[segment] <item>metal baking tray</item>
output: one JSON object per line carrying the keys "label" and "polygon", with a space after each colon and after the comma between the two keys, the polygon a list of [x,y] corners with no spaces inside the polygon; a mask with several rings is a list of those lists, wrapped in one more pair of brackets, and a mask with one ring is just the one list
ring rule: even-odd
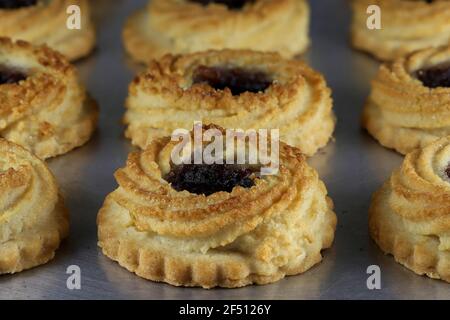
{"label": "metal baking tray", "polygon": [[[450,299],[450,284],[416,275],[395,262],[393,258],[382,254],[368,236],[367,213],[372,194],[402,161],[401,156],[380,146],[360,128],[360,116],[362,107],[370,88],[370,81],[377,69],[379,63],[367,55],[353,50],[349,44],[350,11],[345,0],[312,0],[312,46],[303,58],[324,74],[333,91],[334,107],[338,117],[338,124],[333,142],[309,161],[320,173],[335,203],[339,221],[334,246],[325,252],[323,262],[302,275],[290,277],[271,285],[246,287],[239,289],[215,289],[211,290],[178,288],[141,279],[102,255],[97,245],[96,215],[106,195],[117,187],[113,174],[115,170],[123,165],[132,147],[123,135],[124,129],[121,123],[128,84],[141,67],[135,65],[126,57],[121,40],[121,30],[126,17],[138,8],[145,5],[146,0],[92,0],[98,25],[98,49],[92,56],[76,64],[83,80],[101,107],[100,127],[97,133],[87,145],[68,154],[49,161],[49,165],[57,177],[71,213],[71,234],[58,251],[55,259],[46,265],[15,275],[0,277],[0,299]],[[66,270],[71,264],[81,268],[81,290],[69,290],[66,285],[67,277]],[[376,264],[381,268],[381,290],[367,289],[367,267]]]}

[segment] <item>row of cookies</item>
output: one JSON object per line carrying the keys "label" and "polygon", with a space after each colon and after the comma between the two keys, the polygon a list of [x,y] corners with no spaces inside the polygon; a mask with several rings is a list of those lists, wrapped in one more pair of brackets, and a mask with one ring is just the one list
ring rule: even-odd
{"label": "row of cookies", "polygon": [[[143,9],[130,16],[125,25],[123,32],[124,45],[130,55],[137,61],[146,62],[153,58],[157,58],[167,53],[178,54],[190,53],[212,49],[248,49],[264,51],[276,51],[286,57],[292,57],[305,51],[310,43],[308,32],[310,16],[310,11],[307,0],[153,0]],[[353,11],[352,34],[352,41],[355,47],[369,52],[381,60],[391,61],[418,50],[448,44],[450,37],[450,6],[447,0],[350,0]],[[0,36],[23,40],[36,44],[46,44],[64,54],[70,60],[75,60],[90,54],[95,44],[95,34],[88,0],[56,0],[51,2],[39,0],[1,0],[0,5]],[[65,28],[70,7],[76,5],[80,10],[80,30]],[[380,9],[382,24],[377,31],[368,27],[369,9],[375,5]]]}
{"label": "row of cookies", "polygon": [[[450,250],[448,233],[450,229],[450,119],[448,113],[450,102],[450,1],[356,0],[352,2],[354,14],[352,26],[352,41],[355,47],[371,53],[380,60],[390,61],[381,65],[371,87],[371,91],[363,111],[362,123],[369,133],[384,146],[406,155],[404,162],[373,196],[369,212],[369,227],[370,235],[384,252],[393,255],[395,260],[418,274],[450,282]],[[378,4],[382,18],[382,29],[372,30],[367,27],[368,7]]]}
{"label": "row of cookies", "polygon": [[[185,127],[199,118],[228,127],[248,123],[248,127],[282,127],[282,139],[311,155],[328,141],[334,128],[330,92],[321,76],[300,62],[283,59],[275,54],[228,50],[167,57],[151,63],[147,72],[136,79],[130,87],[130,95],[127,102],[128,111],[125,118],[128,125],[127,134],[135,144],[148,148],[144,152],[131,155],[126,168],[115,173],[121,187],[108,197],[99,216],[99,230],[100,244],[106,254],[129,269],[146,278],[178,285],[225,286],[240,286],[252,283],[269,283],[289,274],[302,273],[321,259],[320,251],[330,245],[334,236],[335,219],[331,202],[326,196],[326,190],[314,171],[307,166],[298,149],[283,145],[281,155],[283,169],[278,179],[259,179],[237,167],[212,172],[210,167],[182,168],[172,167],[167,155],[173,146],[160,136],[169,134],[174,128]],[[230,174],[242,176],[231,183],[238,186],[227,192],[218,192],[208,197],[188,191],[190,186],[183,181],[193,170],[197,176],[214,175],[215,181],[208,181],[208,187],[214,187]],[[448,272],[445,254],[439,270],[432,273],[446,279]],[[249,202],[256,201],[268,200],[264,206],[248,206]],[[242,187],[241,181],[251,179],[251,188]],[[240,199],[236,207],[230,206],[230,200]],[[175,177],[171,185],[167,183],[166,176]],[[266,195],[272,193],[279,196],[276,201]],[[297,229],[290,224],[284,226],[283,221],[293,222]],[[176,191],[177,180],[183,188]],[[242,219],[247,219],[244,228]],[[437,269],[433,263],[429,268]]]}
{"label": "row of cookies", "polygon": [[[149,2],[148,6],[130,17],[125,26],[123,34],[126,49],[135,60],[145,62],[168,53],[177,54],[191,53],[211,49],[248,49],[264,51],[276,51],[286,57],[293,57],[305,51],[311,42],[308,35],[310,10],[307,2],[303,0],[192,0],[185,1],[171,0],[154,0]],[[350,0],[353,11],[352,32],[352,42],[355,47],[368,52],[380,59],[390,61],[418,50],[448,44],[450,37],[450,4],[446,0]],[[372,11],[367,10],[376,5],[382,18],[380,29],[374,30],[367,25]]]}

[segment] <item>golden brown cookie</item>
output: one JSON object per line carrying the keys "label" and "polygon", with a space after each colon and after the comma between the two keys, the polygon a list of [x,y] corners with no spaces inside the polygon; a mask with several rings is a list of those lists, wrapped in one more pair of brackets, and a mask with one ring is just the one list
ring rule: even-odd
{"label": "golden brown cookie", "polygon": [[55,179],[48,169],[45,163],[21,147],[5,140],[0,138],[0,269],[0,274],[15,273],[46,263],[53,258],[56,250],[59,246],[61,240],[67,236],[69,227],[68,214],[63,202]]}
{"label": "golden brown cookie", "polygon": [[[353,45],[357,48],[368,52],[382,60],[393,60],[399,58],[417,50],[444,45],[450,43],[450,1],[446,0],[435,0],[431,1],[419,0],[352,0],[353,13],[352,34],[352,39]],[[378,5],[381,10],[381,21],[382,25],[380,30],[372,30],[367,27],[367,21],[369,17],[367,10],[370,5]]]}
{"label": "golden brown cookie", "polygon": [[363,124],[372,135],[384,146],[394,149],[403,154],[410,152],[416,148],[422,147],[439,138],[450,135],[450,47],[441,47],[434,49],[429,49],[418,52],[406,58],[402,58],[391,64],[382,65],[372,85],[372,90],[364,109]]}
{"label": "golden brown cookie", "polygon": [[[94,27],[91,21],[89,3],[87,0],[23,0],[21,1],[0,1],[0,37],[8,37],[14,39],[27,41],[37,45],[46,44],[55,50],[59,51],[70,60],[75,60],[87,56],[94,49],[96,39]],[[72,5],[77,5],[81,10],[81,30],[67,28],[67,21],[69,17],[67,10]]]}
{"label": "golden brown cookie", "polygon": [[407,155],[402,165],[373,197],[370,213],[369,223],[371,236],[385,253],[394,255],[395,260],[418,274],[450,282],[450,137],[444,137],[422,149],[418,149]]}
{"label": "golden brown cookie", "polygon": [[123,34],[124,42],[126,49],[135,60],[146,63],[153,58],[158,58],[167,53],[180,54],[215,49],[248,49],[266,51],[276,51],[285,56],[291,57],[304,51],[309,44],[309,7],[306,0],[221,0],[217,1],[199,0],[152,0],[145,9],[141,10],[130,17],[126,23]]}
{"label": "golden brown cookie", "polygon": [[130,86],[125,121],[127,125],[126,136],[132,139],[132,143],[143,148],[155,138],[169,135],[177,128],[191,128],[194,121],[202,121],[206,123],[215,123],[223,127],[248,129],[273,128],[280,129],[281,139],[291,145],[298,147],[307,155],[312,155],[327,144],[331,137],[335,126],[335,119],[332,109],[331,91],[324,80],[323,76],[300,61],[284,59],[277,54],[238,50],[222,50],[175,56],[168,55],[159,60],[152,61],[146,71],[134,80]]}
{"label": "golden brown cookie", "polygon": [[96,126],[98,115],[97,105],[86,93],[84,88],[79,82],[75,68],[60,54],[46,47],[35,47],[28,43],[22,41],[14,42],[6,38],[0,38],[0,136],[23,146],[38,156],[43,159],[63,154],[87,142]]}
{"label": "golden brown cookie", "polygon": [[[180,145],[169,138],[155,140],[145,151],[130,154],[126,167],[117,171],[115,175],[120,187],[108,195],[98,217],[99,244],[104,254],[140,277],[179,286],[224,287],[240,287],[252,284],[265,284],[274,282],[286,276],[302,273],[322,260],[321,251],[332,245],[336,224],[336,217],[333,211],[333,203],[327,196],[326,188],[315,170],[309,167],[299,149],[280,143],[280,164],[278,173],[273,175],[261,175],[259,165],[241,164],[187,164],[175,165],[170,154]],[[204,135],[209,130],[216,126],[205,126],[203,130]]]}

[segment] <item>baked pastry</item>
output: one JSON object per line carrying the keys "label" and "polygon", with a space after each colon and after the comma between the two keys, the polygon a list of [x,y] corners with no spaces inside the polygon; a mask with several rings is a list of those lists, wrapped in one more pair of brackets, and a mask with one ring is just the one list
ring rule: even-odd
{"label": "baked pastry", "polygon": [[[321,250],[330,247],[333,241],[336,223],[332,201],[326,196],[327,190],[316,171],[309,167],[299,149],[280,143],[279,170],[276,175],[260,175],[261,167],[256,164],[186,164],[174,165],[171,154],[179,144],[168,138],[154,140],[145,151],[133,153],[129,156],[126,167],[118,170],[115,175],[120,187],[107,196],[98,216],[99,244],[104,254],[140,277],[179,286],[224,287],[239,287],[252,284],[265,284],[274,282],[286,276],[302,273],[322,260]],[[203,135],[208,130],[216,126],[204,126]]]}
{"label": "baked pastry", "polygon": [[63,154],[85,143],[90,137],[95,128],[98,115],[96,103],[86,94],[85,90],[79,83],[76,71],[62,55],[46,47],[35,47],[28,43],[21,41],[13,42],[6,38],[0,38],[0,136],[23,146],[38,156],[43,159]]}
{"label": "baked pastry", "polygon": [[[352,0],[353,13],[352,34],[352,41],[354,46],[359,49],[369,52],[379,59],[384,60],[393,60],[404,56],[417,50],[444,45],[450,43],[450,2],[447,0]],[[368,15],[367,10],[370,5],[378,5],[381,10],[381,29],[372,30],[368,28],[367,23]]]}
{"label": "baked pastry", "polygon": [[174,56],[168,55],[157,61],[152,61],[146,71],[134,80],[130,86],[125,121],[127,125],[126,136],[132,139],[133,144],[143,148],[155,138],[170,135],[177,128],[191,128],[194,121],[202,121],[206,123],[214,123],[226,128],[258,129],[280,128],[281,140],[300,149],[307,155],[312,155],[329,141],[334,130],[335,120],[332,110],[331,92],[322,76],[300,61],[283,59],[278,54],[239,50],[222,50]]}
{"label": "baked pastry", "polygon": [[417,149],[407,155],[402,165],[373,197],[370,213],[369,223],[371,236],[385,253],[393,255],[397,261],[418,274],[450,282],[450,137],[444,137],[421,149]]}
{"label": "baked pastry", "polygon": [[[54,0],[50,1],[46,0],[0,0],[0,37],[8,37],[14,39],[27,41],[37,45],[45,44],[65,55],[70,60],[75,60],[86,56],[93,50],[95,43],[95,32],[94,27],[91,21],[89,4],[88,0]],[[69,17],[67,10],[72,5],[78,5],[81,11],[81,29],[69,29],[67,26],[67,21]]]}
{"label": "baked pastry", "polygon": [[152,0],[145,9],[141,10],[133,15],[127,20],[123,33],[125,47],[132,58],[140,62],[148,63],[152,58],[159,58],[163,55],[170,53],[175,54],[196,52],[211,49],[248,49],[266,51],[276,51],[285,56],[290,57],[305,51],[309,44],[309,7],[306,0]]}
{"label": "baked pastry", "polygon": [[372,90],[365,107],[363,117],[363,124],[372,135],[384,146],[395,149],[404,155],[418,147],[422,147],[439,138],[450,134],[450,47],[441,47],[436,49],[427,49],[398,60],[391,64],[382,65],[372,85]]}
{"label": "baked pastry", "polygon": [[5,140],[0,138],[0,270],[0,274],[14,273],[46,263],[54,257],[55,251],[59,246],[61,240],[67,236],[69,227],[68,214],[61,197],[55,179],[48,169],[45,163],[21,147]]}

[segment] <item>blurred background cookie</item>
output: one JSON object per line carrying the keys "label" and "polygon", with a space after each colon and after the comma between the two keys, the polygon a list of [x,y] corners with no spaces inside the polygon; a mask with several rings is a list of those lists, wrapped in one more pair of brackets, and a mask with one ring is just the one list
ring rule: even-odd
{"label": "blurred background cookie", "polygon": [[285,56],[291,57],[304,51],[309,46],[309,7],[306,0],[159,0],[151,0],[147,7],[139,11],[130,17],[126,23],[123,33],[125,48],[134,59],[146,63],[167,53],[187,53],[212,49],[249,49],[265,51],[276,51]]}

